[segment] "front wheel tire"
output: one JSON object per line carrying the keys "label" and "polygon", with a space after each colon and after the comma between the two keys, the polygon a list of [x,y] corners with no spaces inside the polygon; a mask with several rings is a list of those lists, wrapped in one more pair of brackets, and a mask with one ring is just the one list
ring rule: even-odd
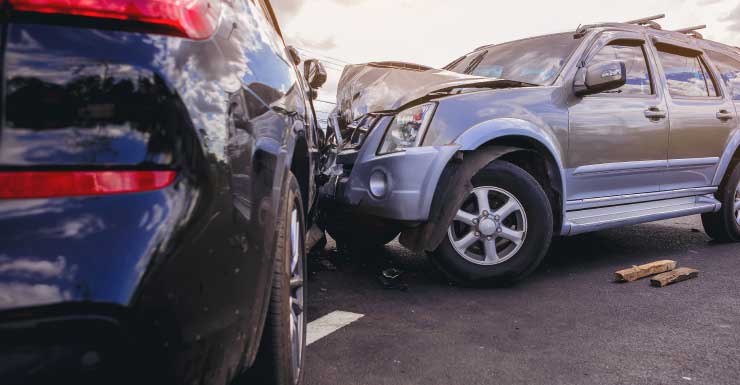
{"label": "front wheel tire", "polygon": [[547,251],[553,234],[553,216],[550,203],[542,187],[529,173],[515,165],[498,159],[482,169],[471,180],[474,189],[466,193],[467,197],[453,197],[463,201],[448,229],[447,236],[432,255],[434,262],[449,276],[460,283],[469,284],[510,284],[524,278],[536,269]]}

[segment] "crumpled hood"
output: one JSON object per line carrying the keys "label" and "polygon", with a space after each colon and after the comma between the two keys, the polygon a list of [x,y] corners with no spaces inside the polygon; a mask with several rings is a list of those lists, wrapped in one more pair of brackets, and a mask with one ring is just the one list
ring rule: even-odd
{"label": "crumpled hood", "polygon": [[371,112],[388,111],[396,110],[406,104],[440,90],[445,89],[469,86],[483,83],[508,82],[492,78],[474,76],[412,64],[393,62],[375,62],[364,64],[350,65],[346,66],[339,81],[337,93],[337,103],[340,113],[346,122],[351,122]]}

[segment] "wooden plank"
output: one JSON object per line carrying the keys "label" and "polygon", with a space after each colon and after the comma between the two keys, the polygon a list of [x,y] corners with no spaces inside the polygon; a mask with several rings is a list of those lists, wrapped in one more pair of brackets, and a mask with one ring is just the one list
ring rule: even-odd
{"label": "wooden plank", "polygon": [[669,271],[675,269],[677,265],[676,261],[668,260],[662,260],[622,270],[615,272],[615,278],[617,282],[631,282],[649,276]]}
{"label": "wooden plank", "polygon": [[657,287],[663,287],[675,283],[680,282],[698,277],[699,271],[695,269],[689,268],[680,268],[669,272],[664,273],[657,275],[651,279],[651,285]]}

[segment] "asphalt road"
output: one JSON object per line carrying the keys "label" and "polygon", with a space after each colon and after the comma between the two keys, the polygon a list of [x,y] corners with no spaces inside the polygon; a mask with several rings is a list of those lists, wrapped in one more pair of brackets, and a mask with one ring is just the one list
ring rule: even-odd
{"label": "asphalt road", "polygon": [[[363,318],[307,347],[306,383],[310,385],[443,384],[740,384],[740,245],[713,244],[703,232],[698,216],[575,236],[557,240],[541,268],[528,280],[512,288],[470,289],[449,285],[422,256],[411,254],[396,243],[370,255],[352,256],[336,252],[331,242],[323,256],[311,259],[309,287],[309,321],[336,310],[365,314]],[[699,268],[700,278],[659,289],[650,287],[648,279],[623,285],[611,282],[614,270],[662,259],[676,259],[680,266]],[[378,278],[381,269],[395,267],[405,271],[399,279],[409,287],[407,291],[384,289]]]}

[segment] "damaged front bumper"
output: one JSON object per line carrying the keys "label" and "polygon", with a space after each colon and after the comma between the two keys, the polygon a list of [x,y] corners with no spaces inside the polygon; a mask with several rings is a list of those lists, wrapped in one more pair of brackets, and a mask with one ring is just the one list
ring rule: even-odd
{"label": "damaged front bumper", "polygon": [[396,221],[411,222],[422,222],[428,220],[433,198],[441,175],[447,164],[459,149],[458,145],[433,146],[409,148],[402,152],[380,155],[375,154],[393,117],[386,115],[374,120],[362,142],[341,151],[337,159],[343,171],[341,175],[336,175],[328,186],[330,198],[338,204],[368,215]]}

